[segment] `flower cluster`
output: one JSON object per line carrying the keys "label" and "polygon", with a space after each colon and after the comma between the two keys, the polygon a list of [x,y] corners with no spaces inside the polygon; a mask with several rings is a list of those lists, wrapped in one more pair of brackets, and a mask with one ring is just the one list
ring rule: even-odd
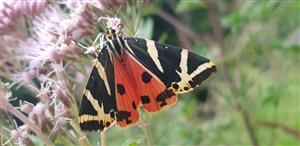
{"label": "flower cluster", "polygon": [[47,0],[32,1],[28,0],[20,1],[7,1],[0,3],[1,4],[0,7],[1,11],[0,12],[0,18],[1,16],[0,25],[1,33],[8,33],[16,29],[17,24],[19,19],[24,16],[27,15],[36,15],[42,12],[46,7],[48,3]]}
{"label": "flower cluster", "polygon": [[[61,132],[65,130],[66,125],[73,126],[73,131],[79,138],[84,135],[74,123],[78,112],[78,106],[77,102],[82,94],[76,91],[82,91],[83,83],[91,64],[89,58],[85,57],[84,50],[79,44],[83,43],[88,44],[98,35],[99,31],[96,26],[98,18],[104,15],[104,12],[112,9],[116,9],[125,4],[126,0],[110,1],[91,0],[87,1],[67,0],[58,2],[45,0],[13,0],[11,1],[0,2],[0,27],[1,31],[0,36],[1,43],[0,52],[1,61],[0,65],[1,69],[1,78],[12,83],[6,83],[0,79],[1,87],[0,109],[6,112],[11,113],[22,121],[25,125],[15,125],[15,129],[9,131],[14,143],[21,145],[33,145],[33,142],[29,135],[33,133],[48,145],[52,145],[57,135],[63,133],[60,137],[67,137],[68,134]],[[38,103],[31,103],[14,97],[11,91],[13,88],[17,92],[21,91],[20,87],[29,92],[33,97],[38,99]],[[109,25],[118,28],[121,24],[120,19],[114,18],[108,20]],[[14,99],[20,101],[19,107],[13,107],[9,102]],[[81,143],[77,139],[71,140],[75,146]],[[6,129],[12,129],[10,124]],[[9,139],[5,144],[11,143]]]}

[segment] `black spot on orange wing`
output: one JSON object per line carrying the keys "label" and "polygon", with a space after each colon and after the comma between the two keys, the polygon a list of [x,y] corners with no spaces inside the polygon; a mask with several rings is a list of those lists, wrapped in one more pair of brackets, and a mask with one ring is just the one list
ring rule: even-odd
{"label": "black spot on orange wing", "polygon": [[152,77],[149,73],[145,71],[142,75],[141,78],[144,83],[149,83],[151,81]]}
{"label": "black spot on orange wing", "polygon": [[148,96],[141,96],[141,100],[143,104],[151,103],[150,102],[150,97]]}
{"label": "black spot on orange wing", "polygon": [[132,103],[133,110],[134,108],[136,111],[137,107],[134,101]]}
{"label": "black spot on orange wing", "polygon": [[[148,69],[141,64],[136,60],[135,60],[133,56],[129,55],[128,55],[130,59],[129,59],[131,63],[131,70],[134,70],[133,77],[136,84],[135,92],[138,96],[140,101],[141,101],[143,109],[149,112],[157,112],[161,110],[163,106],[160,106],[160,103],[156,101],[156,97],[166,89],[166,86],[160,81],[158,77],[153,76]],[[165,105],[172,105],[176,103],[176,96],[173,96],[166,100],[165,101]]]}
{"label": "black spot on orange wing", "polygon": [[125,124],[129,124],[133,122],[128,118],[131,116],[131,112],[125,111],[118,111],[117,116],[117,121],[120,122],[124,121],[127,123]]}
{"label": "black spot on orange wing", "polygon": [[161,107],[165,106],[166,104],[167,106],[167,100],[170,99],[170,98],[175,96],[175,94],[167,89],[164,90],[164,91],[159,94],[156,98],[156,101],[159,102]]}
{"label": "black spot on orange wing", "polygon": [[121,84],[117,84],[117,91],[120,95],[124,95],[126,91],[125,87]]}

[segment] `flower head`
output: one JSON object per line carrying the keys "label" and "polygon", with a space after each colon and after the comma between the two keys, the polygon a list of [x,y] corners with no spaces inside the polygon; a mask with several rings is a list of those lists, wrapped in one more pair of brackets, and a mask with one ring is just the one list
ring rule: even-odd
{"label": "flower head", "polygon": [[31,111],[32,113],[32,111],[34,107],[34,105],[33,104],[25,101],[24,100],[21,104],[20,109],[21,111],[27,114],[29,114]]}
{"label": "flower head", "polygon": [[17,144],[20,145],[34,145],[30,138],[27,136],[29,135],[28,132],[28,128],[25,124],[21,126],[19,126],[16,130],[12,130],[11,133],[11,137],[16,140]]}
{"label": "flower head", "polygon": [[37,103],[36,105],[29,114],[29,119],[33,121],[35,123],[44,131],[46,130],[46,126],[48,125],[50,121],[51,115],[48,109],[47,110],[47,106],[41,103]]}
{"label": "flower head", "polygon": [[10,1],[1,1],[0,4],[0,18],[1,16],[0,25],[1,33],[8,33],[15,30],[19,19],[23,16],[26,15],[33,15],[40,14],[46,7],[48,3],[47,0],[32,1],[30,0],[12,0]]}
{"label": "flower head", "polygon": [[115,30],[117,32],[115,33],[120,33],[122,28],[123,28],[123,25],[121,19],[116,17],[101,17],[97,20],[99,21],[104,20],[106,20],[106,25],[107,27]]}

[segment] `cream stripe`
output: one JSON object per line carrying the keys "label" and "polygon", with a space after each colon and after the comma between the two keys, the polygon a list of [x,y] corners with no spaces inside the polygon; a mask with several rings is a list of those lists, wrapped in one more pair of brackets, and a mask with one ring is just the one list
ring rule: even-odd
{"label": "cream stripe", "polygon": [[188,54],[188,50],[182,49],[181,53],[181,57],[180,64],[181,72],[177,71],[176,69],[176,71],[180,77],[182,81],[186,81],[190,80],[190,77],[187,72],[188,72],[187,69]]}
{"label": "cream stripe", "polygon": [[94,65],[97,69],[99,75],[102,79],[104,82],[106,88],[109,95],[111,95],[111,92],[107,77],[105,70],[105,69],[101,63],[96,59],[92,62],[94,62]]}
{"label": "cream stripe", "polygon": [[110,114],[105,114],[104,111],[103,103],[99,104],[98,100],[94,99],[89,90],[85,89],[84,92],[84,94],[90,102],[93,107],[97,112],[97,115],[91,115],[85,114],[80,116],[79,119],[79,123],[81,123],[89,121],[98,121],[103,120],[103,121],[105,125],[105,122],[109,121],[111,124],[112,126],[114,119],[110,117]]}
{"label": "cream stripe", "polygon": [[180,67],[182,71],[180,72],[182,72],[185,73],[183,72],[187,73],[188,72],[187,69],[188,53],[188,50],[182,49],[181,56]]}
{"label": "cream stripe", "polygon": [[[187,82],[193,79],[194,77],[198,75],[205,70],[214,66],[214,63],[212,61],[205,63],[204,63],[200,65],[190,74],[188,74],[188,50],[184,50],[184,48],[181,53],[181,58],[180,65],[181,71],[182,72],[176,71],[180,77],[181,79],[181,81],[177,83],[179,85],[179,89],[181,89],[182,90],[177,90],[176,93],[184,93],[189,91],[192,90],[191,85]],[[188,90],[184,90],[184,87],[188,87],[189,88]]]}
{"label": "cream stripe", "polygon": [[215,64],[211,61],[206,63],[199,65],[201,66],[197,66],[199,67],[194,71],[193,72],[190,76],[190,78],[192,78],[196,76],[208,68],[210,68],[214,66]]}
{"label": "cream stripe", "polygon": [[158,58],[158,52],[155,46],[155,45],[154,41],[148,40],[146,42],[148,50],[147,48],[147,50],[150,56],[155,63],[157,67],[162,73],[164,72],[160,62]]}
{"label": "cream stripe", "polygon": [[133,51],[129,45],[128,44],[127,40],[125,39],[124,38],[124,42],[127,49],[134,55],[135,55]]}
{"label": "cream stripe", "polygon": [[97,100],[95,99],[94,99],[89,90],[85,89],[84,92],[84,94],[91,103],[93,107],[98,113],[102,111],[100,111],[101,109],[101,108]]}

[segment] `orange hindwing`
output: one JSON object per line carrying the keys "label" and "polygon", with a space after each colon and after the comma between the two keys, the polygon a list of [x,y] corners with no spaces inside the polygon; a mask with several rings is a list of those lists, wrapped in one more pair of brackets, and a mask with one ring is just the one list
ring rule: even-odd
{"label": "orange hindwing", "polygon": [[176,98],[175,94],[168,90],[164,84],[156,77],[126,52],[122,59],[115,59],[115,71],[117,95],[117,110],[118,108],[117,117],[117,122],[120,127],[125,127],[131,124],[138,122],[139,118],[139,114],[138,109],[141,104],[145,110],[149,112],[156,112],[161,110],[164,106],[169,105],[176,103]]}

